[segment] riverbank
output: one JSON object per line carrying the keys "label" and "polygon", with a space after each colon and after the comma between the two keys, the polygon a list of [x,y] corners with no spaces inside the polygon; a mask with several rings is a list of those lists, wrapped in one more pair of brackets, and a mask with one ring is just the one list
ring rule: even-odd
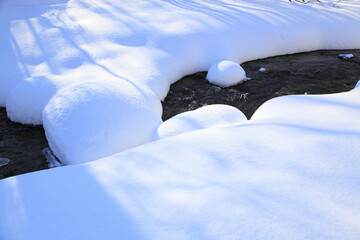
{"label": "riverbank", "polygon": [[[170,90],[163,103],[163,121],[181,112],[195,109],[204,105],[215,104],[227,104],[239,108],[249,119],[261,104],[270,99],[279,96],[293,94],[322,94],[342,92],[352,90],[360,77],[360,50],[340,50],[336,51],[318,51],[261,59],[241,64],[250,80],[238,85],[227,88],[221,88],[206,82],[206,72],[195,73],[184,77],[171,86]],[[0,179],[29,172],[36,171],[49,168],[42,150],[48,146],[43,128],[39,126],[27,126],[11,122],[7,117],[5,108],[0,108],[0,158],[5,158],[11,160],[6,164],[0,167]],[[342,59],[337,55],[350,52],[354,56],[349,59]],[[258,71],[263,67],[266,71]]]}

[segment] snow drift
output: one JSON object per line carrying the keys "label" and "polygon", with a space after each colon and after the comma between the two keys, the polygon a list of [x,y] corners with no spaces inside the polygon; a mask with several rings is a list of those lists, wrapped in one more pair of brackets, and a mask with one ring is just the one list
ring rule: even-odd
{"label": "snow drift", "polygon": [[[257,119],[244,122],[231,126],[198,130],[153,142],[86,164],[67,166],[14,177],[0,181],[0,232],[3,239],[117,239],[121,238],[130,239],[358,239],[360,235],[360,191],[359,187],[360,157],[360,89],[345,93],[319,96],[288,96],[270,100],[256,112]],[[312,114],[311,109],[326,109],[318,114]],[[295,105],[298,118],[292,117]],[[267,112],[275,112],[267,118]]]}

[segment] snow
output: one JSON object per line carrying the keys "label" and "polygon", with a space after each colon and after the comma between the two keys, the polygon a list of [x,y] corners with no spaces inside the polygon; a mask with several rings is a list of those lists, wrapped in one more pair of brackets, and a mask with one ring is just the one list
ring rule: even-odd
{"label": "snow", "polygon": [[[343,2],[334,9],[329,2],[315,3],[307,5],[274,0],[238,1],[188,1],[184,2],[152,0],[130,1],[97,1],[81,0],[63,1],[41,0],[28,2],[7,0],[0,2],[0,48],[2,55],[0,59],[0,106],[6,106],[10,120],[26,124],[43,124],[51,147],[58,158],[66,164],[74,164],[97,159],[153,140],[161,116],[160,101],[165,98],[171,84],[187,74],[209,70],[212,64],[224,60],[234,62],[238,65],[246,61],[272,56],[321,49],[347,49],[359,47],[360,30],[359,17],[360,7],[357,2]],[[62,104],[60,99],[68,98],[67,94],[81,84],[108,85],[120,85],[99,98],[105,97],[108,104],[114,106],[120,98],[128,99],[126,105],[149,106],[149,110],[126,112],[127,120],[117,112],[110,121],[113,107],[102,107],[100,103],[90,107],[93,102],[84,98],[80,101],[72,100],[71,104]],[[124,81],[133,86],[143,97],[136,97],[137,103],[131,101],[125,90],[120,90]],[[149,123],[142,118],[150,116]],[[96,125],[99,130],[89,130]],[[54,106],[54,97],[59,105]],[[63,113],[58,119],[60,108]]]}
{"label": "snow", "polygon": [[59,167],[63,165],[55,158],[51,152],[51,150],[47,147],[42,150],[42,154],[45,156],[46,160],[48,163],[48,167],[50,168]]}
{"label": "snow", "polygon": [[258,70],[261,72],[265,72],[266,70],[266,69],[262,67]]}
{"label": "snow", "polygon": [[242,122],[247,120],[246,116],[242,112],[236,108],[228,105],[215,104],[213,105],[207,105],[192,111],[188,111],[177,115],[169,119],[160,125],[158,129],[158,135],[160,139],[178,135],[183,134],[187,132],[194,131],[207,128],[222,127],[231,125]]}
{"label": "snow", "polygon": [[[162,123],[160,101],[165,98],[171,84],[187,74],[209,70],[214,63],[225,60],[238,64],[259,58],[322,49],[351,49],[360,47],[360,3],[356,1],[342,1],[333,8],[333,1],[307,4],[275,0],[170,1],[150,0],[129,1],[49,0],[24,1],[0,0],[0,106],[6,106],[9,117],[14,121],[27,124],[43,124],[51,150],[66,166],[0,180],[0,239],[225,239],[360,239],[360,195],[359,187],[360,155],[360,92],[358,87],[350,92],[318,96],[311,95],[278,97],[267,102],[257,110],[252,118],[246,121],[241,112],[225,106],[210,106],[177,116]],[[200,125],[193,127],[191,121]]]}
{"label": "snow", "polygon": [[[360,153],[357,149],[360,145],[360,91],[356,89],[345,93],[317,96],[287,96],[269,100],[256,114],[256,118],[230,126],[193,131],[140,146],[109,157],[85,164],[66,166],[10,178],[0,181],[0,230],[3,239],[117,239],[121,238],[132,239],[359,239],[360,227],[358,220],[360,216],[360,191],[359,187]],[[267,117],[266,112],[275,112]]]}
{"label": "snow", "polygon": [[207,74],[206,78],[209,82],[219,86],[222,87],[228,87],[241,83],[246,77],[246,75],[244,69],[238,64],[234,62],[230,61],[221,61],[214,63],[210,68]]}
{"label": "snow", "polygon": [[58,93],[53,97],[45,108],[43,115],[44,126],[49,144],[55,155],[65,164],[78,164],[98,159],[150,141],[151,141],[156,129],[161,123],[161,107],[160,102],[156,101],[136,86],[125,80],[121,81],[114,82],[94,83],[84,83],[64,89]]}
{"label": "snow", "polygon": [[339,54],[338,56],[341,58],[346,60],[354,57],[353,54]]}
{"label": "snow", "polygon": [[42,113],[44,108],[47,104],[56,91],[56,85],[43,76],[35,77],[21,81],[15,85],[9,94],[7,99],[6,106],[7,114],[9,118],[13,121],[17,121],[26,124],[42,124]]}
{"label": "snow", "polygon": [[360,86],[360,80],[359,80],[356,85],[355,88],[359,88]]}

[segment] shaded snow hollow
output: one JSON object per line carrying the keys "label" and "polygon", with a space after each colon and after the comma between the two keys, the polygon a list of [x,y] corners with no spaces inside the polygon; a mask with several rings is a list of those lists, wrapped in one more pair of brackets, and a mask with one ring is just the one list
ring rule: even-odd
{"label": "shaded snow hollow", "polygon": [[[79,164],[14,177],[0,181],[0,238],[6,239],[135,239],[358,239],[360,235],[360,193],[359,189],[360,155],[360,88],[346,93],[317,96],[286,96],[267,101],[249,120],[243,119],[242,113],[225,106],[206,107],[174,118],[162,124],[160,100],[166,96],[170,84],[186,74],[209,69],[211,65],[221,60],[239,63],[269,56],[322,49],[348,49],[360,47],[360,3],[356,1],[343,1],[334,7],[330,0],[307,5],[275,0],[173,1],[147,0],[139,1],[39,0],[24,4],[20,1],[4,0],[0,2],[0,45],[2,56],[0,60],[0,106],[6,106],[9,117],[14,121],[30,124],[43,124],[51,148],[64,164]],[[172,123],[179,125],[180,132],[173,132]],[[187,121],[180,121],[184,115]]]}

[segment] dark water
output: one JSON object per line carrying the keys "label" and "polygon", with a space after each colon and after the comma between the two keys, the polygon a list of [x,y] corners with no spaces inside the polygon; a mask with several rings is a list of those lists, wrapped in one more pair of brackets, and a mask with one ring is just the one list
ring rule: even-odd
{"label": "dark water", "polygon": [[20,174],[49,168],[45,157],[42,153],[42,149],[49,147],[42,126],[27,126],[11,122],[7,117],[5,108],[0,108],[0,158],[6,158],[10,160],[8,164],[0,167],[0,179]]}
{"label": "dark water", "polygon": [[[171,86],[170,91],[163,103],[163,119],[165,120],[179,113],[197,108],[207,104],[226,104],[234,106],[244,112],[249,119],[256,109],[267,100],[278,96],[292,94],[320,94],[342,92],[352,90],[360,77],[360,50],[350,50],[348,51],[318,51],[307,53],[281,56],[253,61],[242,64],[242,66],[251,80],[238,85],[227,88],[221,88],[208,83],[206,79],[206,72],[201,72],[186,76]],[[43,128],[39,126],[29,126],[13,123],[7,118],[5,109],[0,107],[0,179],[20,174],[48,168],[48,164],[42,153],[43,148],[48,147]],[[352,53],[355,57],[347,60],[337,57],[341,53]],[[11,159],[8,164],[1,166],[1,158]],[[265,72],[258,72],[261,67],[266,68]]]}
{"label": "dark water", "polygon": [[[198,108],[204,105],[217,104],[226,104],[239,108],[249,119],[258,107],[266,101],[277,96],[293,94],[321,94],[342,92],[352,90],[360,77],[360,50],[350,50],[348,51],[319,51],[274,57],[248,62],[241,64],[250,80],[238,85],[226,88],[221,88],[213,85],[207,82],[206,77],[207,72],[201,72],[186,76],[172,85],[168,94],[163,103],[163,121],[179,113]],[[342,53],[352,53],[354,57],[347,60],[342,59],[337,56]],[[258,71],[261,67],[266,68],[265,72]]]}

